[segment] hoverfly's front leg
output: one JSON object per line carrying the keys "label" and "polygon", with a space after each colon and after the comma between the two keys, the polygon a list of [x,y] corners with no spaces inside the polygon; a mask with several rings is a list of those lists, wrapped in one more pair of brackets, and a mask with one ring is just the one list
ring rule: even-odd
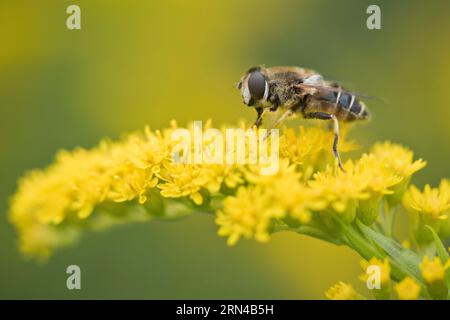
{"label": "hoverfly's front leg", "polygon": [[331,120],[333,120],[334,134],[333,146],[332,148],[334,156],[337,159],[339,168],[343,171],[345,172],[344,168],[343,167],[339,153],[337,149],[339,138],[339,123],[337,117],[334,115],[323,112],[312,112],[310,113],[306,113],[302,116],[307,119]]}
{"label": "hoverfly's front leg", "polygon": [[267,133],[263,140],[264,142],[270,136],[272,129],[276,128],[288,117],[294,114],[294,111],[290,109],[289,109],[283,113],[274,123],[270,128]]}
{"label": "hoverfly's front leg", "polygon": [[262,107],[258,107],[260,108],[256,108],[257,114],[257,118],[254,124],[254,127],[255,125],[258,129],[261,126],[263,118],[264,110]]}

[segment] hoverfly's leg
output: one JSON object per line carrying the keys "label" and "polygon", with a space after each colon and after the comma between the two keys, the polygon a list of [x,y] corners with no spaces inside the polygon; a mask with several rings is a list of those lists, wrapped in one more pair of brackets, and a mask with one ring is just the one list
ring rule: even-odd
{"label": "hoverfly's leg", "polygon": [[270,128],[267,133],[263,140],[264,141],[270,136],[272,129],[277,128],[286,118],[294,113],[294,111],[290,109],[289,109],[279,117]]}
{"label": "hoverfly's leg", "polygon": [[258,129],[261,126],[263,118],[264,110],[261,106],[260,108],[256,108],[257,114],[257,118],[254,124],[254,127],[255,125]]}
{"label": "hoverfly's leg", "polygon": [[275,122],[271,128],[273,129],[274,128],[278,127],[284,120],[286,118],[294,113],[290,108],[289,110],[288,110],[279,117]]}
{"label": "hoverfly's leg", "polygon": [[334,133],[333,148],[333,152],[335,157],[338,161],[338,165],[340,169],[344,172],[345,172],[344,168],[343,167],[339,153],[337,149],[339,137],[339,123],[337,117],[334,115],[332,115],[332,119],[334,123]]}
{"label": "hoverfly's leg", "polygon": [[333,146],[332,148],[334,156],[337,159],[339,168],[343,171],[345,172],[344,168],[343,167],[339,153],[337,149],[339,138],[339,123],[337,117],[334,115],[329,114],[324,112],[312,112],[310,113],[305,113],[304,116],[307,120],[308,119],[333,120],[334,134]]}

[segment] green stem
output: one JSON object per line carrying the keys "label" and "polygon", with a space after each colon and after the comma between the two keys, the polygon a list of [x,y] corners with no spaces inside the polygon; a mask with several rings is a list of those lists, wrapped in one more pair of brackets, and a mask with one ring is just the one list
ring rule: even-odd
{"label": "green stem", "polygon": [[293,229],[292,231],[297,232],[297,233],[309,236],[322,240],[338,245],[342,245],[344,243],[341,239],[333,237],[326,233],[321,230],[311,227],[304,225]]}
{"label": "green stem", "polygon": [[385,223],[385,228],[384,232],[386,236],[391,237],[392,237],[395,219],[396,213],[396,207],[392,207],[391,209],[387,201],[384,201],[384,205],[383,212]]}
{"label": "green stem", "polygon": [[335,220],[338,224],[348,246],[352,248],[362,257],[367,260],[369,260],[374,256],[382,260],[384,257],[378,250],[371,245],[369,243],[355,228],[353,225],[347,224],[340,219],[336,217]]}

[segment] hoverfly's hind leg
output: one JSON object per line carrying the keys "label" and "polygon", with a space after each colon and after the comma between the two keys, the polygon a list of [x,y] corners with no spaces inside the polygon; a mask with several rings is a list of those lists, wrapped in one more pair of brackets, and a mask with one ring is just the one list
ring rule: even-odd
{"label": "hoverfly's hind leg", "polygon": [[288,117],[294,113],[294,111],[290,109],[289,109],[281,115],[268,130],[267,134],[266,135],[263,140],[264,141],[269,138],[269,137],[271,133],[272,129],[276,128]]}
{"label": "hoverfly's hind leg", "polygon": [[258,129],[261,125],[263,120],[263,115],[265,111],[264,110],[261,106],[260,108],[256,108],[257,114],[257,118],[254,124],[254,127],[255,125]]}
{"label": "hoverfly's hind leg", "polygon": [[337,149],[339,137],[339,123],[337,117],[334,115],[332,115],[332,119],[334,123],[334,133],[333,148],[333,152],[336,159],[337,159],[339,168],[344,172],[345,172],[344,168],[343,167],[339,153]]}
{"label": "hoverfly's hind leg", "polygon": [[333,120],[334,139],[332,148],[334,156],[337,159],[339,168],[344,172],[345,172],[341,160],[338,150],[337,150],[339,138],[339,123],[337,117],[334,115],[323,112],[312,112],[310,113],[306,113],[302,116],[307,119],[331,120]]}

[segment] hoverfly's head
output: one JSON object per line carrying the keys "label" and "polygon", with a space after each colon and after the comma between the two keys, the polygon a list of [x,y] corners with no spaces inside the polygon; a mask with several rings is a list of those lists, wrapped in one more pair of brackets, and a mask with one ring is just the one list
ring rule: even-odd
{"label": "hoverfly's head", "polygon": [[247,72],[241,79],[237,85],[237,87],[241,92],[243,98],[243,102],[250,107],[254,106],[255,107],[260,106],[263,102],[267,100],[269,93],[269,85],[267,77],[259,67],[249,69]]}

